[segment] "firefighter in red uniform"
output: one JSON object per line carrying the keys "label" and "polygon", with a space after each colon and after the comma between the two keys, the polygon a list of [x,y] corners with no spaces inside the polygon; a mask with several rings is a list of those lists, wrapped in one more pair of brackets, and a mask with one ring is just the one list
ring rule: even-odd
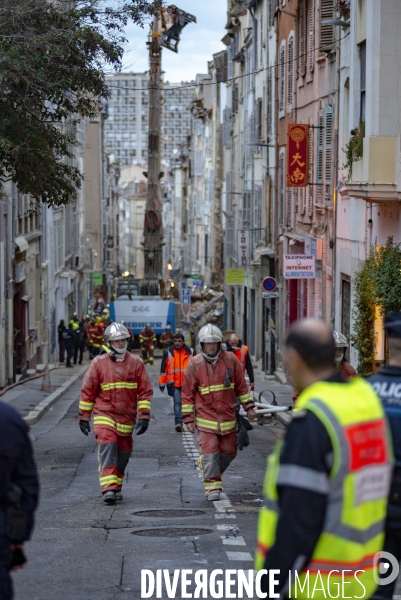
{"label": "firefighter in red uniform", "polygon": [[161,367],[159,379],[159,389],[163,392],[167,384],[168,396],[173,397],[174,404],[175,430],[178,432],[182,432],[183,421],[181,403],[181,394],[184,377],[184,373],[188,365],[189,361],[195,354],[194,350],[185,344],[185,339],[183,333],[176,333],[174,336],[174,345],[170,347],[164,352]]}
{"label": "firefighter in red uniform", "polygon": [[154,361],[154,347],[157,339],[155,333],[152,329],[150,323],[147,323],[144,329],[140,332],[139,336],[139,340],[142,353],[142,357],[145,364],[149,363],[152,365]]}
{"label": "firefighter in red uniform", "polygon": [[221,331],[214,325],[208,324],[199,331],[199,338],[202,353],[191,359],[185,372],[182,393],[182,410],[185,423],[189,432],[198,431],[198,443],[201,447],[200,463],[207,500],[219,500],[222,489],[222,475],[237,454],[237,423],[235,394],[247,413],[249,419],[253,419],[256,415],[240,363],[231,353],[221,350],[223,339]]}
{"label": "firefighter in red uniform", "polygon": [[104,502],[110,505],[123,498],[121,492],[125,469],[132,451],[134,426],[138,436],[147,430],[150,417],[151,398],[153,394],[152,387],[147,371],[141,359],[127,351],[128,331],[123,325],[113,323],[105,330],[106,353],[95,358],[85,376],[81,392],[79,407],[79,423],[81,431],[87,436],[90,431],[90,421],[92,410],[94,414],[94,433],[99,446],[98,452],[100,477],[100,484]]}
{"label": "firefighter in red uniform", "polygon": [[167,350],[174,342],[174,335],[172,331],[171,326],[170,324],[167,324],[165,332],[160,336],[160,343],[163,349],[163,350]]}
{"label": "firefighter in red uniform", "polygon": [[238,337],[235,333],[232,333],[226,343],[226,350],[233,353],[239,361],[243,369],[244,374],[247,373],[249,379],[251,391],[254,391],[254,373],[252,364],[250,358],[248,346],[245,345]]}

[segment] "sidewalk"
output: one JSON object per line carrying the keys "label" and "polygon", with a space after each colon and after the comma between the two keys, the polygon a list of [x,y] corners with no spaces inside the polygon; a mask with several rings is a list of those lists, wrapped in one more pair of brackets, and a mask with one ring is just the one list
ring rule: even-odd
{"label": "sidewalk", "polygon": [[83,376],[90,363],[86,352],[82,365],[77,365],[72,368],[66,368],[64,364],[60,364],[54,369],[50,371],[51,391],[42,391],[41,388],[43,378],[40,377],[19,385],[7,391],[0,399],[3,402],[12,406],[17,410],[29,425],[36,423],[51,406],[81,377]]}

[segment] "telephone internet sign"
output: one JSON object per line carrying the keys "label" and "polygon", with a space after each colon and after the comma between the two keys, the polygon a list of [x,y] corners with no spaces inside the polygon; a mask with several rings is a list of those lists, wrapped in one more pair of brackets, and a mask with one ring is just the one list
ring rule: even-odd
{"label": "telephone internet sign", "polygon": [[283,266],[283,274],[285,279],[315,279],[315,257],[312,255],[284,255]]}

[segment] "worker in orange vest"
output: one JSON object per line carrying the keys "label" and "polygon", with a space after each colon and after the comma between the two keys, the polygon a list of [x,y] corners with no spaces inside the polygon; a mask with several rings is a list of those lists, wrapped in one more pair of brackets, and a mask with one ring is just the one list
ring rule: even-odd
{"label": "worker in orange vest", "polygon": [[181,402],[181,393],[184,377],[184,373],[192,356],[196,354],[193,349],[186,345],[183,333],[176,333],[173,338],[174,342],[164,353],[161,365],[161,369],[159,379],[159,388],[162,393],[167,385],[167,391],[169,396],[173,397],[174,404],[175,430],[182,433],[183,427],[183,420]]}
{"label": "worker in orange vest", "polygon": [[250,358],[248,346],[245,345],[238,337],[235,333],[232,333],[229,338],[225,344],[226,348],[226,351],[233,353],[239,361],[242,367],[244,374],[247,373],[249,379],[250,385],[250,390],[254,392],[254,373],[252,364]]}

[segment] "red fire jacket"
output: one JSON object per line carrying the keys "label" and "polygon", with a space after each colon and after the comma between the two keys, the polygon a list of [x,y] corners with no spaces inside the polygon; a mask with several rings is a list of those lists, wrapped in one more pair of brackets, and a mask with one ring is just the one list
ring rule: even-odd
{"label": "red fire jacket", "polygon": [[[236,413],[236,405],[235,394],[246,411],[255,406],[248,391],[242,368],[239,362],[233,354],[225,351],[221,351],[217,362],[214,368],[204,358],[201,354],[191,359],[185,372],[182,393],[182,411],[185,423],[194,422],[198,430],[224,435],[235,431],[237,426]],[[228,378],[227,370],[231,371],[232,377]],[[228,388],[224,382],[225,378],[229,384]]]}
{"label": "red fire jacket", "polygon": [[103,323],[101,326],[90,323],[86,326],[86,331],[89,345],[90,345],[96,348],[100,348],[104,341],[104,330]]}
{"label": "red fire jacket", "polygon": [[188,365],[189,361],[194,354],[193,349],[186,345],[180,350],[170,347],[169,350],[164,353],[161,365],[161,369],[159,379],[159,385],[163,386],[167,385],[168,390],[170,393],[170,386],[174,388],[183,388],[184,373]]}
{"label": "red fire jacket", "polygon": [[139,336],[139,340],[140,344],[142,350],[147,351],[154,348],[154,345],[157,339],[155,334],[153,330],[152,329],[146,330],[148,329],[144,329],[140,332]]}
{"label": "red fire jacket", "polygon": [[131,435],[137,419],[150,420],[151,399],[153,394],[152,386],[144,363],[140,358],[127,352],[122,362],[117,362],[107,354],[96,357],[85,375],[81,391],[79,407],[79,419],[90,421],[92,410],[94,414],[94,427],[100,426],[117,431],[118,435],[126,436]]}

